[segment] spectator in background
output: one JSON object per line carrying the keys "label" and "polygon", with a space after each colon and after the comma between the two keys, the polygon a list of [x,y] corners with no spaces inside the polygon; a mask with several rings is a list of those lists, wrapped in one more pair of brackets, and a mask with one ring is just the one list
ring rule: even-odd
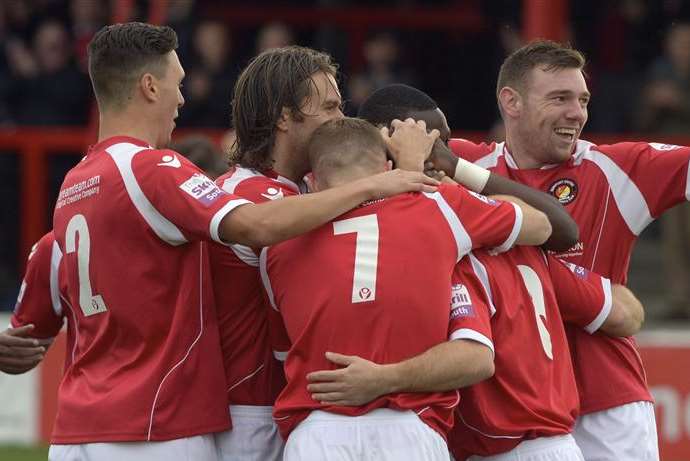
{"label": "spectator in background", "polygon": [[366,63],[364,71],[353,76],[348,83],[349,104],[348,113],[356,113],[359,107],[369,95],[379,88],[395,83],[404,83],[413,85],[415,79],[411,70],[403,68],[400,62],[400,54],[399,41],[392,33],[380,32],[370,37],[365,43],[363,52]]}
{"label": "spectator in background", "polygon": [[32,48],[28,50],[19,39],[8,46],[8,56],[15,78],[12,84],[9,100],[13,119],[20,124],[43,125],[66,125],[85,124],[88,120],[90,97],[90,86],[87,78],[78,68],[73,58],[71,42],[65,25],[59,21],[50,19],[40,24],[33,39]]}
{"label": "spectator in background", "polygon": [[189,69],[184,82],[183,92],[185,99],[185,108],[179,113],[178,126],[207,127],[227,127],[229,123],[231,94],[237,74],[235,67],[231,61],[232,43],[230,33],[225,24],[219,21],[206,19],[200,22],[196,27],[193,38],[192,53],[189,64],[185,63]]}
{"label": "spectator in background", "polygon": [[193,135],[182,139],[173,143],[169,149],[179,152],[207,174],[211,179],[215,179],[227,171],[228,167],[227,163],[224,159],[221,152],[212,141],[208,137],[201,135]]}
{"label": "spectator in background", "polygon": [[82,72],[87,72],[87,46],[89,42],[98,30],[105,25],[110,14],[109,8],[105,8],[102,3],[91,0],[70,0],[69,8],[73,41],[72,47],[77,62]]}
{"label": "spectator in background", "polygon": [[294,36],[291,29],[286,25],[282,23],[271,23],[261,28],[259,32],[257,42],[257,54],[269,49],[275,48],[279,48],[295,44]]}
{"label": "spectator in background", "polygon": [[[666,35],[665,54],[654,61],[649,71],[647,83],[643,93],[639,115],[639,128],[644,131],[657,134],[686,135],[690,132],[690,22],[680,22],[671,26]],[[668,309],[665,316],[670,320],[690,319],[690,204],[684,203],[666,212],[661,219],[662,236]]]}

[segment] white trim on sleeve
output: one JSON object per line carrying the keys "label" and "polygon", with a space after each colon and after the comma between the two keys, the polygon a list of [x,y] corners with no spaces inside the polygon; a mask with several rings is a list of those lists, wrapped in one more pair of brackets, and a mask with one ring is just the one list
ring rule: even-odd
{"label": "white trim on sleeve", "polygon": [[434,200],[446,220],[455,239],[458,253],[457,255],[456,262],[460,261],[464,255],[471,251],[472,247],[472,242],[470,237],[456,214],[442,195],[438,192],[429,193],[425,192],[424,196],[433,200]]}
{"label": "white trim on sleeve", "polygon": [[216,212],[210,222],[209,230],[211,238],[215,241],[221,244],[226,244],[221,239],[219,235],[219,227],[222,220],[225,216],[239,206],[252,203],[251,202],[243,199],[236,199],[230,201],[223,206],[220,210]]}
{"label": "white trim on sleeve", "polygon": [[263,284],[271,305],[274,310],[278,311],[275,301],[273,290],[270,281],[267,270],[267,255],[268,247],[262,248],[259,258],[259,267],[261,278]]}
{"label": "white trim on sleeve", "polygon": [[602,286],[605,297],[604,303],[601,310],[597,316],[590,324],[585,327],[585,329],[588,333],[592,334],[597,331],[608,317],[611,311],[612,307],[612,300],[611,283],[609,279],[601,277]]}
{"label": "white trim on sleeve", "polygon": [[491,249],[490,253],[493,255],[499,254],[505,252],[509,250],[513,247],[522,227],[523,221],[523,213],[521,209],[517,204],[510,202],[513,207],[515,211],[515,221],[511,232],[506,240],[499,246]]}
{"label": "white trim on sleeve", "polygon": [[188,242],[177,226],[164,217],[151,203],[145,195],[137,181],[132,168],[132,160],[139,152],[151,149],[148,147],[143,147],[128,143],[120,143],[110,146],[106,150],[113,160],[119,171],[130,199],[143,218],[160,239],[171,245],[177,246]]}
{"label": "white trim on sleeve", "polygon": [[51,256],[50,267],[49,286],[52,306],[55,313],[58,317],[62,317],[63,313],[60,298],[58,274],[59,274],[59,265],[63,255],[57,242],[53,241]]}
{"label": "white trim on sleeve", "polygon": [[233,244],[229,246],[229,247],[239,259],[249,266],[255,267],[259,267],[259,259],[254,250],[247,246],[239,244]]}
{"label": "white trim on sleeve", "polygon": [[470,340],[477,342],[486,346],[491,349],[492,353],[496,354],[495,353],[493,342],[489,338],[475,330],[467,328],[463,328],[453,331],[449,338],[450,341],[461,339]]}

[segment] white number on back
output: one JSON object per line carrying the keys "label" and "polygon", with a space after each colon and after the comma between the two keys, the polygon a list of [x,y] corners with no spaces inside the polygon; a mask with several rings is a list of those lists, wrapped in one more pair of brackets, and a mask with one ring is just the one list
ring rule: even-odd
{"label": "white number on back", "polygon": [[531,267],[524,265],[517,265],[524,283],[530,295],[535,311],[535,318],[543,349],[549,359],[553,360],[552,344],[549,332],[545,324],[546,314],[546,309],[542,285],[537,274]]}
{"label": "white number on back", "polygon": [[378,257],[378,248],[379,232],[377,216],[373,214],[339,221],[333,223],[335,236],[350,233],[356,233],[356,241],[352,298],[352,303],[370,302],[375,300]]}
{"label": "white number on back", "polygon": [[[85,316],[88,316],[105,312],[107,308],[101,296],[93,294],[91,285],[89,272],[90,254],[90,236],[86,219],[83,215],[77,214],[71,218],[67,226],[66,233],[66,253],[69,254],[76,251],[77,257],[79,288],[79,304]],[[78,248],[76,242],[77,234],[79,238]]]}

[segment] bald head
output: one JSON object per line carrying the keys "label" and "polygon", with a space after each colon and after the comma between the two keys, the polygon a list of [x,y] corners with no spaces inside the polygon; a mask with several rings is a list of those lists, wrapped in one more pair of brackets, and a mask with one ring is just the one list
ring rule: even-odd
{"label": "bald head", "polygon": [[386,147],[380,132],[367,121],[355,118],[344,118],[326,122],[315,130],[309,142],[308,147],[309,158],[317,190],[322,190],[386,171],[389,167],[386,154]]}

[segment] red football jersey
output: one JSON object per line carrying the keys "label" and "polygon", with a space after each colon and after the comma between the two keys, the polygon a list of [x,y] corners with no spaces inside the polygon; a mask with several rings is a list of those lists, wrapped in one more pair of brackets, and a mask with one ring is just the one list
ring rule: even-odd
{"label": "red football jersey", "polygon": [[[563,164],[546,166],[539,169],[520,170],[503,143],[477,145],[464,140],[452,140],[449,145],[455,153],[504,176],[552,194],[563,204],[579,225],[580,241],[572,248],[558,256],[611,279],[613,283],[626,283],[630,257],[636,238],[649,223],[667,209],[690,198],[690,180],[688,176],[688,165],[690,161],[690,148],[664,144],[637,142],[598,146],[582,140],[578,141],[572,158]],[[581,413],[589,413],[641,400],[651,401],[643,366],[633,338],[614,338],[601,334],[590,336],[580,330],[567,327],[581,401]]]}
{"label": "red football jersey", "polygon": [[[270,344],[268,315],[271,311],[263,289],[258,269],[258,256],[251,248],[240,245],[225,246],[218,244],[209,246],[215,299],[217,303],[218,319],[228,391],[228,403],[232,405],[273,405],[278,394],[284,386],[285,380],[282,365],[273,356]],[[258,203],[298,194],[299,190],[296,184],[271,172],[265,175],[244,167],[235,167],[215,181],[225,191]]]}
{"label": "red football jersey", "polygon": [[247,202],[221,190],[184,157],[172,151],[153,149],[143,142],[129,137],[113,137],[93,146],[79,164],[68,172],[61,188],[54,213],[54,235],[63,254],[65,296],[70,312],[67,320],[74,323],[75,342],[71,351],[72,361],[60,385],[52,443],[77,443],[150,440],[166,440],[225,430],[230,426],[225,397],[225,384],[207,252],[203,240],[219,240],[218,228],[222,218],[235,208]]}
{"label": "red football jersey", "polygon": [[462,330],[456,337],[476,340],[491,346],[495,353],[495,373],[492,378],[460,390],[461,400],[456,412],[456,424],[449,436],[449,446],[455,458],[461,460],[472,455],[490,456],[509,451],[524,440],[570,433],[579,408],[578,395],[563,322],[568,320],[592,333],[601,326],[611,310],[610,281],[578,266],[567,267],[565,263],[551,257],[547,260],[543,252],[533,247],[517,247],[499,256],[492,256],[485,251],[475,251],[457,265],[453,281],[455,290],[459,285],[469,291],[476,302],[458,313],[457,321]]}
{"label": "red football jersey", "polygon": [[314,409],[354,416],[382,407],[415,411],[428,424],[444,436],[452,424],[452,409],[458,402],[457,392],[435,393],[401,393],[383,396],[366,405],[358,407],[322,406],[312,399],[307,389],[306,374],[315,370],[333,368],[323,355],[328,351],[357,355],[379,363],[397,362],[419,354],[451,337],[455,330],[449,323],[449,293],[451,273],[456,262],[474,247],[484,246],[509,248],[513,244],[521,223],[519,208],[508,203],[493,201],[469,192],[461,187],[444,185],[434,194],[407,194],[367,203],[308,234],[262,251],[260,267],[271,305],[281,313],[291,344],[285,363],[287,385],[275,404],[274,417],[284,438]]}
{"label": "red football jersey", "polygon": [[60,262],[62,258],[62,253],[54,238],[52,231],[42,237],[33,247],[28,258],[25,275],[21,285],[16,305],[11,320],[11,325],[16,328],[33,322],[35,327],[31,334],[38,338],[54,338],[63,326],[64,314],[60,297],[59,274]]}

